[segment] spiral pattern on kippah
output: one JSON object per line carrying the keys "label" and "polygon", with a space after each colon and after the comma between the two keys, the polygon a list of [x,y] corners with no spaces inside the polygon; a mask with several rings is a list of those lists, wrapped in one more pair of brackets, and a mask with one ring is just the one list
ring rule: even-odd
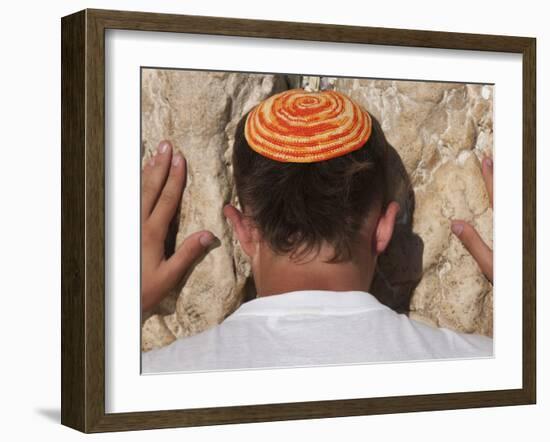
{"label": "spiral pattern on kippah", "polygon": [[249,113],[245,126],[245,137],[250,147],[259,154],[280,162],[311,163],[338,157],[358,149],[364,145],[371,134],[372,126],[370,115],[360,105],[344,94],[331,90],[316,92],[308,92],[302,89],[292,89],[274,95],[263,101]]}

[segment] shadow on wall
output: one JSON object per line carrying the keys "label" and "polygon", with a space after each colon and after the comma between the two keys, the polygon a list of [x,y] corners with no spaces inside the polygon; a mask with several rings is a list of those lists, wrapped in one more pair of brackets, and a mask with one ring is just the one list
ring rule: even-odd
{"label": "shadow on wall", "polygon": [[[391,242],[385,252],[379,256],[371,292],[381,303],[400,313],[405,313],[409,311],[412,294],[422,277],[422,261],[424,244],[420,236],[414,233],[412,227],[415,204],[415,197],[413,187],[405,167],[396,149],[385,139],[387,147],[387,158],[386,169],[388,196],[389,200],[398,202],[401,209],[394,230]],[[373,125],[380,126],[378,121],[372,116]],[[380,128],[379,133],[383,133]]]}

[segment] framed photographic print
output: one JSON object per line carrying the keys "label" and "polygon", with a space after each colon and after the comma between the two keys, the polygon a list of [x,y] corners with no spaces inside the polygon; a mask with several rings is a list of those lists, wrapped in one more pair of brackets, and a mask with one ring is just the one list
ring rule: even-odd
{"label": "framed photographic print", "polygon": [[62,423],[83,433],[529,404],[536,399],[535,298],[536,263],[535,128],[536,43],[533,38],[85,9],[62,20]]}

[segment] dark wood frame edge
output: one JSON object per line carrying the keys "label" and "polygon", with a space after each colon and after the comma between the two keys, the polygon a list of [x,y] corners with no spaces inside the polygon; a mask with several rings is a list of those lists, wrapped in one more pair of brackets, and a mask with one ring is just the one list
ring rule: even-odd
{"label": "dark wood frame edge", "polygon": [[[62,166],[61,189],[62,265],[61,332],[62,362],[61,423],[84,432],[99,432],[332,417],[528,404],[536,402],[536,76],[536,42],[535,38],[320,24],[103,10],[84,10],[62,18]],[[104,134],[104,33],[106,29],[121,29],[340,42],[466,50],[479,50],[520,53],[523,57],[523,384],[522,389],[341,400],[109,414],[105,413],[104,245]]]}

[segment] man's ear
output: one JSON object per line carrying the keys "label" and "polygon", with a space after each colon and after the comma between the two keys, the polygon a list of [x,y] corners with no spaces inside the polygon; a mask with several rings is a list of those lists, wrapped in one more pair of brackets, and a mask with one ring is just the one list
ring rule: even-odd
{"label": "man's ear", "polygon": [[380,214],[376,228],[374,239],[374,246],[376,255],[378,255],[385,251],[392,237],[394,229],[395,221],[400,209],[399,203],[392,201],[388,205],[385,211]]}
{"label": "man's ear", "polygon": [[257,247],[256,234],[255,236],[254,228],[249,220],[245,216],[243,213],[233,206],[228,203],[223,209],[223,213],[229,221],[238,240],[244,252],[251,258],[255,255]]}

